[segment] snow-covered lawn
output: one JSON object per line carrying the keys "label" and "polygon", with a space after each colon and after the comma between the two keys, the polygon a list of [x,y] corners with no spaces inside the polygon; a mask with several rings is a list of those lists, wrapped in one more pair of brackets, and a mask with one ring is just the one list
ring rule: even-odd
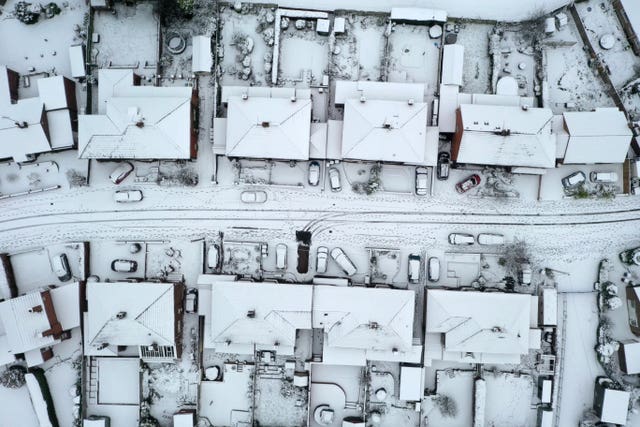
{"label": "snow-covered lawn", "polygon": [[134,68],[135,73],[143,77],[150,77],[155,72],[158,61],[158,52],[159,34],[158,17],[155,11],[155,3],[144,1],[131,6],[118,3],[114,4],[116,14],[108,10],[95,12],[94,19],[94,32],[100,34],[100,42],[93,45],[92,56],[99,68],[120,67]]}
{"label": "snow-covered lawn", "polygon": [[486,382],[486,407],[485,411],[486,421],[488,425],[492,425],[508,427],[526,427],[535,425],[537,413],[536,408],[532,401],[537,391],[537,387],[534,383],[532,377],[526,374],[522,375],[501,372],[495,375],[486,371],[483,377]]}
{"label": "snow-covered lawn", "polygon": [[[84,15],[89,13],[89,5],[82,0],[68,0],[64,2],[57,2],[62,12],[50,19],[46,19],[41,15],[38,23],[31,25],[26,25],[11,16],[15,5],[20,0],[9,0],[2,8],[2,15],[0,19],[0,64],[5,65],[21,74],[27,75],[33,73],[28,70],[33,66],[36,73],[46,72],[58,74],[70,77],[69,46],[83,42],[74,29],[77,24],[83,28]],[[31,89],[20,96],[37,96],[37,87],[32,80]]]}
{"label": "snow-covered lawn", "polygon": [[492,63],[489,54],[489,37],[493,33],[494,25],[489,23],[461,22],[453,21],[454,25],[458,25],[459,31],[457,35],[457,44],[461,44],[464,48],[463,81],[462,92],[467,93],[486,93],[490,92],[491,86]]}
{"label": "snow-covered lawn", "polygon": [[[437,395],[427,397],[424,402],[423,414],[428,426],[457,427],[467,427],[473,425],[473,421],[474,371],[446,370],[441,370],[436,372],[437,382]],[[437,402],[439,396],[446,396],[452,400],[456,409],[455,415],[443,413],[440,408]]]}
{"label": "snow-covered lawn", "polygon": [[[0,412],[0,425],[5,426],[17,426],[34,427],[40,425],[30,399],[30,395],[26,385],[17,389],[7,388],[0,386],[0,400],[3,409]],[[0,374],[4,372],[5,368],[0,367]]]}
{"label": "snow-covered lawn", "polygon": [[[297,30],[295,26],[291,24],[287,30],[281,32],[280,39],[280,56],[278,72],[279,81],[286,86],[292,86],[299,82],[305,85],[317,85],[322,82],[322,78],[328,71],[329,49],[329,43],[328,36],[319,35],[315,30],[315,21],[310,21],[314,24],[314,28],[309,29],[308,27],[302,30]],[[306,78],[309,71],[310,73],[310,80]]]}
{"label": "snow-covered lawn", "polygon": [[331,57],[331,73],[336,79],[357,80],[368,80],[377,81],[383,76],[384,56],[387,39],[384,34],[386,28],[384,16],[349,13],[337,13],[336,17],[346,18],[346,29],[345,34],[336,36],[335,47],[339,50],[335,50]]}

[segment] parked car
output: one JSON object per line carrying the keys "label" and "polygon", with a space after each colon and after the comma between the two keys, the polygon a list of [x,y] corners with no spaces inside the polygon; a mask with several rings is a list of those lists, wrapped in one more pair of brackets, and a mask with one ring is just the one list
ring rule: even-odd
{"label": "parked car", "polygon": [[252,190],[250,191],[243,191],[241,194],[241,201],[245,203],[264,203],[267,199],[267,192],[260,190]]}
{"label": "parked car", "polygon": [[589,176],[591,182],[598,183],[614,183],[618,181],[618,174],[615,172],[600,172],[592,171]]}
{"label": "parked car", "polygon": [[414,283],[418,283],[420,275],[421,257],[419,254],[410,254],[408,257],[408,276],[409,282]]}
{"label": "parked car", "polygon": [[129,162],[124,162],[114,169],[108,178],[115,184],[119,184],[128,177],[130,173],[134,170],[134,166]]}
{"label": "parked car", "polygon": [[481,180],[480,176],[477,174],[473,174],[464,180],[460,182],[456,185],[456,191],[461,194],[464,193],[480,184]]}
{"label": "parked car", "polygon": [[306,244],[300,243],[297,249],[297,273],[304,274],[308,273],[309,265],[310,246]]}
{"label": "parked car", "polygon": [[451,233],[448,237],[449,243],[453,245],[470,245],[474,244],[475,240],[473,235],[464,233]]}
{"label": "parked car", "polygon": [[532,270],[530,266],[530,265],[525,263],[521,265],[519,273],[519,279],[521,284],[523,285],[527,285],[531,284],[532,276]]}
{"label": "parked car", "polygon": [[283,243],[279,243],[276,247],[276,268],[280,270],[285,270],[287,267],[287,245]]}
{"label": "parked car", "polygon": [[448,179],[449,175],[450,163],[450,154],[447,152],[441,152],[438,154],[437,171],[437,178],[440,180],[444,180]]}
{"label": "parked car", "polygon": [[319,184],[320,176],[320,164],[316,161],[312,161],[309,163],[308,172],[308,181],[311,186],[316,186]]}
{"label": "parked car", "polygon": [[185,311],[188,313],[196,313],[197,311],[198,292],[197,288],[190,288],[187,292],[185,298]]}
{"label": "parked car", "polygon": [[121,259],[117,259],[112,261],[111,266],[111,270],[115,272],[135,272],[137,269],[137,262],[132,260]]}
{"label": "parked car", "polygon": [[482,245],[503,245],[505,242],[504,236],[500,234],[484,233],[480,233],[477,238],[478,243]]}
{"label": "parked car", "polygon": [[325,273],[327,269],[328,253],[328,248],[324,246],[320,246],[317,250],[316,261],[316,273]]}
{"label": "parked car", "polygon": [[331,250],[331,256],[334,260],[342,269],[348,276],[353,276],[357,271],[357,269],[353,263],[344,252],[341,248],[337,247]]}
{"label": "parked car", "polygon": [[139,190],[119,190],[114,193],[114,200],[119,203],[136,202],[143,200],[143,193]]}
{"label": "parked car", "polygon": [[65,282],[71,279],[72,275],[68,259],[65,253],[61,253],[52,257],[51,261],[52,269],[60,281]]}
{"label": "parked car", "polygon": [[577,171],[563,178],[561,181],[564,188],[567,189],[573,188],[577,186],[586,182],[586,177],[583,171]]}
{"label": "parked car", "polygon": [[436,257],[430,257],[428,261],[428,277],[429,281],[435,282],[439,280],[440,274],[440,263],[438,258]]}
{"label": "parked car", "polygon": [[338,169],[334,167],[330,167],[332,168],[329,168],[329,177],[331,190],[334,192],[338,192],[342,190],[341,183],[341,178],[340,173]]}
{"label": "parked car", "polygon": [[416,195],[422,196],[427,194],[428,188],[428,171],[426,167],[415,167],[415,191]]}
{"label": "parked car", "polygon": [[220,260],[219,253],[219,249],[218,245],[214,244],[209,247],[207,254],[207,265],[210,269],[214,269],[214,270],[218,268]]}

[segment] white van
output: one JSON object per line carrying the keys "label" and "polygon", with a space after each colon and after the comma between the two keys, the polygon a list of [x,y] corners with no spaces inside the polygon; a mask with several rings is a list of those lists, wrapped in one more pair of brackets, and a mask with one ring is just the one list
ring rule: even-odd
{"label": "white van", "polygon": [[417,283],[419,280],[420,274],[421,256],[417,254],[410,254],[408,258],[408,276],[409,282],[413,283]]}
{"label": "white van", "polygon": [[348,276],[353,276],[357,271],[357,269],[351,260],[347,256],[341,248],[337,247],[331,250],[331,256],[334,260],[343,270]]}
{"label": "white van", "polygon": [[430,257],[428,261],[428,277],[429,281],[434,282],[438,281],[440,276],[440,263],[438,258],[436,257]]}
{"label": "white van", "polygon": [[51,262],[53,272],[57,276],[60,281],[65,282],[71,279],[72,275],[68,260],[68,259],[65,253],[61,253],[52,257]]}
{"label": "white van", "polygon": [[470,245],[474,244],[475,240],[473,235],[464,233],[451,233],[448,237],[449,243],[453,245]]}
{"label": "white van", "polygon": [[276,247],[276,268],[280,270],[285,270],[287,267],[287,245],[283,243],[279,243]]}
{"label": "white van", "polygon": [[614,183],[618,181],[618,174],[615,172],[604,172],[592,171],[589,175],[591,182],[598,183]]}
{"label": "white van", "polygon": [[504,236],[499,234],[482,233],[478,235],[477,240],[480,245],[503,245],[505,242]]}
{"label": "white van", "polygon": [[327,269],[328,253],[328,248],[324,246],[320,246],[317,250],[316,261],[316,273],[325,273]]}

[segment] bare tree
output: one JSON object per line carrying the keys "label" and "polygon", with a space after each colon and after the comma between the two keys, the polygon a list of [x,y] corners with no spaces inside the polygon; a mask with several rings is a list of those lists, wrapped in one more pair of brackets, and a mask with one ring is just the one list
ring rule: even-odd
{"label": "bare tree", "polygon": [[450,396],[442,394],[438,394],[434,399],[434,403],[435,402],[440,412],[443,416],[452,418],[456,417],[458,412],[457,403]]}
{"label": "bare tree", "polygon": [[503,253],[499,260],[499,264],[504,267],[507,274],[512,277],[517,277],[521,265],[530,261],[530,251],[528,246],[524,240],[515,239],[512,243],[505,245]]}

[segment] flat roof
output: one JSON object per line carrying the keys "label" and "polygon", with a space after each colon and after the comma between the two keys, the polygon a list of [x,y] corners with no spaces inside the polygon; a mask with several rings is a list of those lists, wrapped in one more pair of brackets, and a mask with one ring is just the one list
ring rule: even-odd
{"label": "flat roof", "polygon": [[630,397],[630,392],[610,389],[605,389],[601,409],[601,421],[616,424],[625,425],[627,421],[628,409]]}
{"label": "flat roof", "polygon": [[463,82],[464,49],[464,46],[459,44],[444,45],[443,53],[441,79],[441,83],[447,85],[453,85],[462,86]]}
{"label": "flat roof", "polygon": [[419,103],[424,102],[425,92],[425,84],[421,83],[376,82],[374,81],[356,81],[336,80],[335,85],[334,96],[335,104],[345,104],[346,100],[351,99],[360,99],[363,95],[368,101],[369,99],[406,102],[411,99]]}
{"label": "flat roof", "polygon": [[626,367],[627,374],[635,374],[640,373],[640,342],[636,341],[628,341],[621,344],[624,346],[624,352]]}
{"label": "flat roof", "polygon": [[211,48],[211,36],[199,35],[192,37],[192,72],[200,72],[209,73],[212,71],[213,63],[213,58]]}

